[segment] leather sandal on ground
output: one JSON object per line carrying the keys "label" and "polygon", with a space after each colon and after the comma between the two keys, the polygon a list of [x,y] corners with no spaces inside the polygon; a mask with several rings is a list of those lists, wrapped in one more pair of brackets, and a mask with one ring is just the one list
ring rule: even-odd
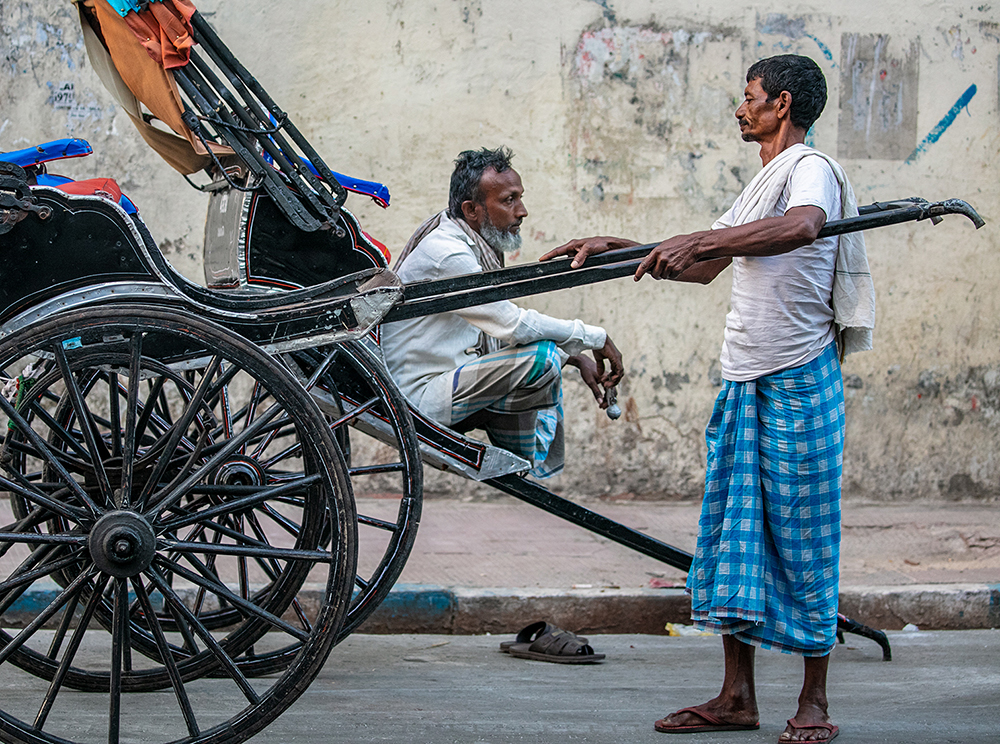
{"label": "leather sandal on ground", "polygon": [[[512,646],[517,645],[523,645],[525,650],[549,628],[556,628],[543,621],[539,621],[530,624],[518,632],[514,641],[502,641],[499,646],[501,653],[509,653]],[[588,644],[589,640],[585,637],[577,636],[577,640],[583,644]]]}
{"label": "leather sandal on ground", "polygon": [[[799,724],[794,717],[787,720],[787,724],[797,731],[801,730],[816,729],[824,729],[828,731],[828,735],[826,738],[809,741],[805,744],[819,744],[833,740],[839,733],[839,728],[835,725],[829,723]],[[795,744],[796,740],[783,738],[784,731],[778,740],[778,744]]]}
{"label": "leather sandal on ground", "polygon": [[654,725],[655,730],[664,733],[692,733],[759,730],[759,722],[751,724],[742,724],[727,722],[698,707],[689,707],[678,710],[674,715],[681,713],[687,713],[692,714],[702,719],[703,723],[680,725],[673,725],[666,722],[666,718],[656,721]]}
{"label": "leather sandal on ground", "polygon": [[542,629],[536,629],[532,626],[527,626],[525,639],[534,639],[529,642],[515,642],[508,647],[508,652],[511,656],[533,660],[566,664],[583,664],[594,663],[605,659],[605,655],[595,653],[592,647],[574,634],[544,622]]}

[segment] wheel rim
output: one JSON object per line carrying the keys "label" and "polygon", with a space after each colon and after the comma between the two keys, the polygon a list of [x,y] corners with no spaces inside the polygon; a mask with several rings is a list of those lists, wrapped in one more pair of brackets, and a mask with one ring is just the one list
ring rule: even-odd
{"label": "wheel rim", "polygon": [[[293,701],[321,666],[346,615],[354,557],[354,512],[344,463],[321,415],[292,377],[262,351],[214,326],[174,311],[128,309],[85,313],[71,321],[43,323],[0,345],[0,365],[8,377],[21,372],[28,358],[43,359],[38,386],[13,404],[0,402],[10,424],[0,458],[4,488],[15,494],[19,513],[0,532],[0,610],[6,614],[26,591],[54,579],[57,593],[20,631],[0,632],[0,671],[15,665],[49,681],[48,689],[25,710],[0,710],[0,730],[12,741],[86,740],[65,714],[70,687],[104,692],[107,699],[107,728],[92,740],[117,742],[143,723],[128,713],[129,694],[162,686],[174,689],[172,716],[159,735],[168,740],[236,742],[261,729]],[[225,678],[242,708],[225,720],[205,710],[188,688],[206,675]],[[296,647],[281,678],[251,683],[238,664],[259,647],[288,647]],[[185,372],[167,371],[157,351],[170,346],[208,348],[208,364]],[[305,583],[319,578],[322,598],[314,620],[308,619],[297,596]],[[212,627],[210,603],[229,606],[230,627]],[[275,464],[293,459],[300,464],[275,476]],[[297,446],[296,457],[273,454]],[[60,415],[59,405],[72,407],[73,416]],[[96,657],[85,650],[94,645],[104,649]]]}
{"label": "wheel rim", "polygon": [[[422,468],[415,429],[405,400],[383,366],[363,342],[353,341],[339,345],[332,361],[310,392],[326,414],[331,430],[347,456],[353,491],[379,491],[379,498],[365,505],[379,512],[358,514],[359,561],[351,605],[339,641],[350,634],[373,613],[388,594],[404,567],[416,537],[422,506]],[[309,377],[330,350],[320,350],[296,356],[296,360]],[[377,482],[375,487],[365,487],[365,480]],[[372,434],[375,426],[381,431],[377,439]]]}

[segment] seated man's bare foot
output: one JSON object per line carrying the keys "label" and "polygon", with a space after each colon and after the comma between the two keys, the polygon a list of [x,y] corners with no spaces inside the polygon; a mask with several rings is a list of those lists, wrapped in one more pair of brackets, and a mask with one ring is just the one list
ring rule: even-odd
{"label": "seated man's bare foot", "polygon": [[664,733],[691,733],[721,731],[732,731],[755,730],[759,728],[758,714],[755,706],[751,709],[726,706],[717,698],[701,705],[682,709],[655,722],[654,729]]}

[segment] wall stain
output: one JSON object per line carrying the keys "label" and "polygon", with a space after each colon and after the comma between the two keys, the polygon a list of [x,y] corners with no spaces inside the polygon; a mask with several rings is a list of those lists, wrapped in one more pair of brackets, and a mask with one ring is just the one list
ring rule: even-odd
{"label": "wall stain", "polygon": [[918,59],[920,46],[917,40],[906,42],[896,51],[889,35],[848,33],[842,35],[838,139],[838,154],[841,158],[902,160],[917,143],[917,108],[919,77]]}
{"label": "wall stain", "polygon": [[690,383],[690,378],[688,374],[674,373],[665,373],[658,375],[650,376],[650,383],[654,390],[658,391],[665,388],[669,392],[677,392],[681,390],[683,386]]}
{"label": "wall stain", "polygon": [[[742,39],[737,31],[725,27],[665,28],[653,22],[626,26],[606,26],[601,22],[583,31],[569,63],[570,82],[575,91],[570,134],[577,192],[588,205],[621,200],[631,205],[638,198],[682,198],[699,211],[715,214],[726,210],[743,186],[738,170],[727,164],[716,143],[723,139],[728,143],[733,135],[733,94],[742,87]],[[712,71],[706,80],[704,70]]]}
{"label": "wall stain", "polygon": [[[770,13],[763,19],[758,17],[757,29],[760,34],[784,36],[794,41],[803,38],[809,39],[815,43],[820,52],[831,68],[837,68],[832,52],[827,45],[816,36],[806,31],[807,18],[791,18],[785,14],[775,13]],[[782,45],[779,41],[778,45],[784,47],[786,51],[790,49],[790,45]]]}

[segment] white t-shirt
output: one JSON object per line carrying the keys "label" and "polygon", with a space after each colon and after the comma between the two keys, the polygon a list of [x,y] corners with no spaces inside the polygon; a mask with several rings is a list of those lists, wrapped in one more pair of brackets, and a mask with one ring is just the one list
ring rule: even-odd
{"label": "white t-shirt", "polygon": [[[429,417],[446,425],[451,423],[451,373],[457,368],[477,358],[475,348],[478,344],[481,331],[507,345],[518,346],[541,340],[553,340],[565,354],[574,355],[604,346],[608,334],[601,328],[585,324],[579,320],[563,320],[519,307],[512,302],[504,300],[448,312],[384,324],[381,329],[381,344],[390,373],[404,395]],[[483,271],[473,252],[471,238],[453,221],[444,215],[440,225],[427,235],[404,261],[396,273],[404,283],[441,279]]]}
{"label": "white t-shirt", "polygon": [[[807,363],[816,358],[835,338],[831,298],[839,237],[824,238],[781,255],[758,257],[737,257],[733,259],[733,285],[721,356],[722,375],[725,380],[743,382]],[[842,217],[841,188],[830,165],[820,156],[807,156],[796,164],[772,213],[765,216],[780,216],[793,207],[816,206],[824,210],[828,221]],[[731,224],[740,204],[741,195],[730,209],[712,228]]]}

